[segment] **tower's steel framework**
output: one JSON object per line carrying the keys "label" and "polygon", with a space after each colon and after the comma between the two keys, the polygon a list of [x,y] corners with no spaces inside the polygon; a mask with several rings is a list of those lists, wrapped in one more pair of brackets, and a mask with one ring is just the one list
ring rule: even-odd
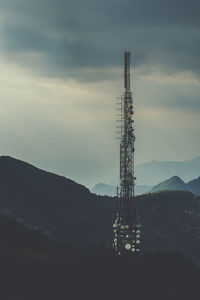
{"label": "tower's steel framework", "polygon": [[121,106],[120,110],[121,114],[120,137],[120,188],[118,200],[118,208],[117,215],[115,221],[113,225],[114,235],[114,241],[113,246],[116,253],[120,255],[131,253],[135,253],[139,252],[140,240],[140,225],[137,214],[135,205],[134,190],[135,179],[134,172],[134,143],[135,139],[133,125],[133,113],[134,115],[133,106],[133,101],[132,94],[130,88],[130,52],[125,51],[124,56],[124,86],[125,90],[123,95],[121,97]]}

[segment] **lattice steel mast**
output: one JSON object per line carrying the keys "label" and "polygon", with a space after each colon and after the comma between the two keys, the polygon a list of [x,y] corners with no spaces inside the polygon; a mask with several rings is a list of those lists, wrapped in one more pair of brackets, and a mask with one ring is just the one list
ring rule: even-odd
{"label": "lattice steel mast", "polygon": [[120,190],[117,216],[113,225],[114,231],[114,241],[113,246],[116,253],[120,255],[131,253],[135,253],[139,252],[140,236],[140,228],[141,226],[139,222],[135,206],[134,191],[135,178],[134,173],[134,143],[135,139],[133,125],[133,101],[132,94],[130,90],[130,52],[125,51],[124,58],[124,86],[125,90],[123,95],[121,98],[121,123],[120,152]]}

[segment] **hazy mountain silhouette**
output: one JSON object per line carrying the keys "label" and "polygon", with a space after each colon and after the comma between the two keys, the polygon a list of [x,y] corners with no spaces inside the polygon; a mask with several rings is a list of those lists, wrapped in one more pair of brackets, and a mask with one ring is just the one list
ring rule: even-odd
{"label": "hazy mountain silhouette", "polygon": [[181,178],[177,176],[174,176],[169,179],[162,182],[152,188],[150,192],[157,192],[167,190],[173,190],[171,191],[180,190],[191,191],[192,193],[196,195],[200,195],[200,177],[198,177],[198,178],[188,182],[189,183],[185,183]]}
{"label": "hazy mountain silhouette", "polygon": [[200,176],[200,157],[191,160],[183,161],[153,161],[141,164],[136,165],[135,168],[135,173],[137,177],[137,184],[140,185],[148,185],[152,186],[157,184],[162,181],[166,180],[171,177],[175,175],[181,177],[184,181],[188,181],[196,178]]}
{"label": "hazy mountain silhouette", "polygon": [[200,157],[197,157],[193,159],[186,161],[194,165],[195,166],[196,166],[200,167]]}
{"label": "hazy mountain silhouette", "polygon": [[179,177],[178,176],[174,176],[170,178],[169,179],[162,182],[153,187],[150,192],[154,192],[168,190],[172,190],[176,191],[181,190],[187,190],[185,182]]}
{"label": "hazy mountain silhouette", "polygon": [[[91,192],[96,194],[99,195],[116,196],[116,186],[107,184],[105,183],[99,183],[95,185],[94,185],[92,189],[91,188]],[[147,193],[151,190],[152,187],[150,186],[140,185],[136,185],[135,188],[135,195],[139,195]]]}
{"label": "hazy mountain silhouette", "polygon": [[199,177],[195,179],[190,181],[186,184],[188,189],[189,190],[193,193],[197,195],[200,195],[200,177]]}
{"label": "hazy mountain silhouette", "polygon": [[[102,241],[109,246],[112,244],[112,225],[116,207],[116,198],[98,196],[91,194],[87,188],[61,176],[49,173],[41,170],[24,162],[8,157],[0,157],[0,212],[25,224],[38,229],[54,239],[62,240],[72,244],[87,247],[100,243]],[[175,250],[175,249],[182,250],[183,253],[193,258],[196,262],[200,263],[200,256],[199,252],[200,244],[199,236],[200,228],[200,197],[195,197],[191,192],[169,192],[171,191],[136,196],[136,203],[142,223],[142,240],[141,247],[142,251]]]}
{"label": "hazy mountain silhouette", "polygon": [[92,193],[96,193],[94,194],[105,196],[103,195],[112,196],[116,196],[116,186],[107,184],[105,183],[99,183],[95,185],[94,185],[91,190]]}

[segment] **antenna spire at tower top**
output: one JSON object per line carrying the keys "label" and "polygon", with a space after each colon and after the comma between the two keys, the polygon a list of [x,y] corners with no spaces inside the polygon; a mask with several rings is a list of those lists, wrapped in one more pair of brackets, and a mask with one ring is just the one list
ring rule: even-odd
{"label": "antenna spire at tower top", "polygon": [[130,92],[130,51],[125,51],[124,56],[124,87],[126,90],[126,92]]}

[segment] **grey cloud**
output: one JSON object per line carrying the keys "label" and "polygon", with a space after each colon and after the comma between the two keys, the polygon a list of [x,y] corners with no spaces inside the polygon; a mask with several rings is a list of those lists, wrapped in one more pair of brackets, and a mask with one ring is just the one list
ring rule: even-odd
{"label": "grey cloud", "polygon": [[154,82],[153,85],[151,81],[140,80],[138,81],[135,87],[136,105],[144,107],[149,107],[155,109],[160,109],[158,108],[167,109],[171,109],[175,110],[184,111],[188,113],[194,113],[198,114],[200,111],[200,85],[196,83],[195,85],[190,82],[177,82],[175,78],[173,83],[172,81],[167,83],[167,82],[164,83]]}
{"label": "grey cloud", "polygon": [[[84,1],[50,0],[36,1],[14,0],[2,0],[0,6],[7,19],[1,30],[2,44],[1,49],[8,58],[32,68],[45,75],[51,76],[74,77],[79,80],[100,80],[105,79],[101,72],[92,76],[86,71],[89,67],[95,69],[101,67],[116,67],[121,66],[121,55],[125,48],[134,49],[135,66],[146,65],[150,70],[152,66],[158,66],[166,72],[176,72],[184,70],[191,70],[199,75],[200,71],[199,54],[200,49],[199,28],[200,23],[199,12],[200,5],[198,1],[174,0],[176,1],[146,0],[114,0],[101,1],[89,0]],[[37,65],[24,57],[23,61],[21,53],[34,52],[42,57]]]}

